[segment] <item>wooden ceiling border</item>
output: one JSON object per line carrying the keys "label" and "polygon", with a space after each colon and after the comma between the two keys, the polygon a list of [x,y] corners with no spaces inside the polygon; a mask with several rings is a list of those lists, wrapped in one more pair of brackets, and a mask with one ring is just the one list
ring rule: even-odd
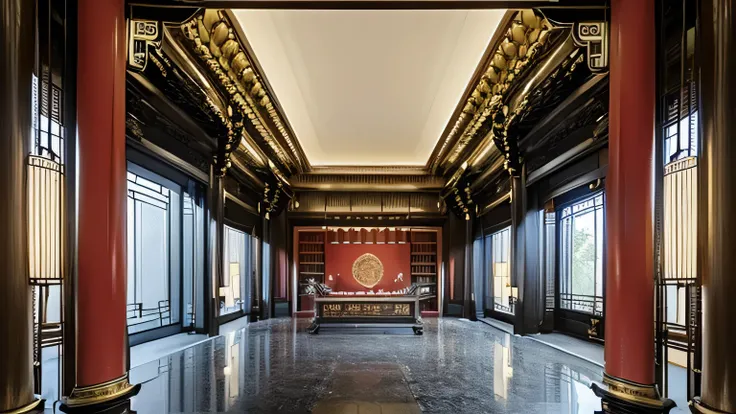
{"label": "wooden ceiling border", "polygon": [[186,0],[132,0],[127,4],[137,6],[179,7],[199,7],[241,9],[278,9],[301,10],[454,10],[527,8],[534,7],[556,8],[573,7],[582,9],[587,8],[598,9],[606,7],[606,0],[561,0],[557,1],[545,0],[532,1],[528,0]]}
{"label": "wooden ceiling border", "polygon": [[469,118],[466,111],[470,109],[469,104],[474,106],[476,99],[473,95],[479,87],[479,83],[487,71],[495,52],[510,26],[517,11],[509,10],[504,15],[490,41],[463,94],[463,99],[459,102],[450,118],[448,124],[439,139],[427,163],[426,167],[431,173],[435,174],[440,165],[445,151],[451,147],[458,138],[458,134]]}
{"label": "wooden ceiling border", "polygon": [[288,173],[305,171],[310,167],[290,129],[283,119],[285,119],[274,104],[273,93],[267,89],[263,73],[257,73],[258,68],[254,64],[254,56],[249,56],[245,47],[236,30],[237,23],[223,10],[205,9],[180,26],[190,46],[205,64],[212,75],[228,93],[232,101],[244,119],[248,120],[281,162],[289,169]]}
{"label": "wooden ceiling border", "polygon": [[465,100],[462,112],[455,122],[449,134],[445,138],[443,146],[449,149],[443,158],[445,151],[441,148],[434,160],[433,171],[443,165],[456,163],[467,147],[475,139],[479,129],[490,122],[496,122],[493,118],[503,107],[509,91],[516,80],[520,78],[544,56],[544,49],[554,28],[543,16],[530,9],[514,11],[511,20],[504,26],[499,26],[502,35],[494,37],[494,51],[481,68],[484,72],[477,81],[472,92]]}

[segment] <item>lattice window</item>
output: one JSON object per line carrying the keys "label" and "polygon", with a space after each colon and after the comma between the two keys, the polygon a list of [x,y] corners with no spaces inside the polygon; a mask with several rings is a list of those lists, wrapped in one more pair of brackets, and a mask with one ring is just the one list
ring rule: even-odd
{"label": "lattice window", "polygon": [[560,273],[559,304],[561,308],[592,314],[598,316],[603,316],[603,259],[604,237],[604,194],[601,192],[563,208],[560,214]]}

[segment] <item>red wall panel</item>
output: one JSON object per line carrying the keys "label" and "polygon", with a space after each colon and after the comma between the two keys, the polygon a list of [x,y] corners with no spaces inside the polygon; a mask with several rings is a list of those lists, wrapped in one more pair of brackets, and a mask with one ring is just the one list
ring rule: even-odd
{"label": "red wall panel", "polygon": [[[402,289],[411,285],[411,250],[409,244],[326,244],[325,263],[325,283],[335,291],[372,291],[377,292],[381,289],[388,292]],[[365,253],[370,253],[379,258],[384,268],[384,274],[379,283],[372,288],[366,288],[356,281],[352,275],[352,267],[355,260]],[[403,280],[396,281],[398,273],[403,273]],[[333,281],[329,280],[331,274]]]}

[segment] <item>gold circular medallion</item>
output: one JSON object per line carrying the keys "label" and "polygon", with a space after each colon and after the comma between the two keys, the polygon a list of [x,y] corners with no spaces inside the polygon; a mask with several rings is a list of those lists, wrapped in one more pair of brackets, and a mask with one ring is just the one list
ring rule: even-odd
{"label": "gold circular medallion", "polygon": [[377,284],[383,276],[383,266],[380,260],[374,255],[369,253],[365,253],[355,260],[352,267],[352,274],[356,281],[366,288],[371,288]]}

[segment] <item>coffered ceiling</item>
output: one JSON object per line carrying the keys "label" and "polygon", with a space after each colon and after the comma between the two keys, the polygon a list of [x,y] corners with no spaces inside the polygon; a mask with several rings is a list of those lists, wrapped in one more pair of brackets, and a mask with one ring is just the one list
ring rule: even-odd
{"label": "coffered ceiling", "polygon": [[377,10],[363,11],[341,10],[235,10],[235,14],[245,36],[311,165],[316,166],[360,165],[369,166],[408,165],[421,166],[425,165],[450,119],[504,14],[505,10]]}

